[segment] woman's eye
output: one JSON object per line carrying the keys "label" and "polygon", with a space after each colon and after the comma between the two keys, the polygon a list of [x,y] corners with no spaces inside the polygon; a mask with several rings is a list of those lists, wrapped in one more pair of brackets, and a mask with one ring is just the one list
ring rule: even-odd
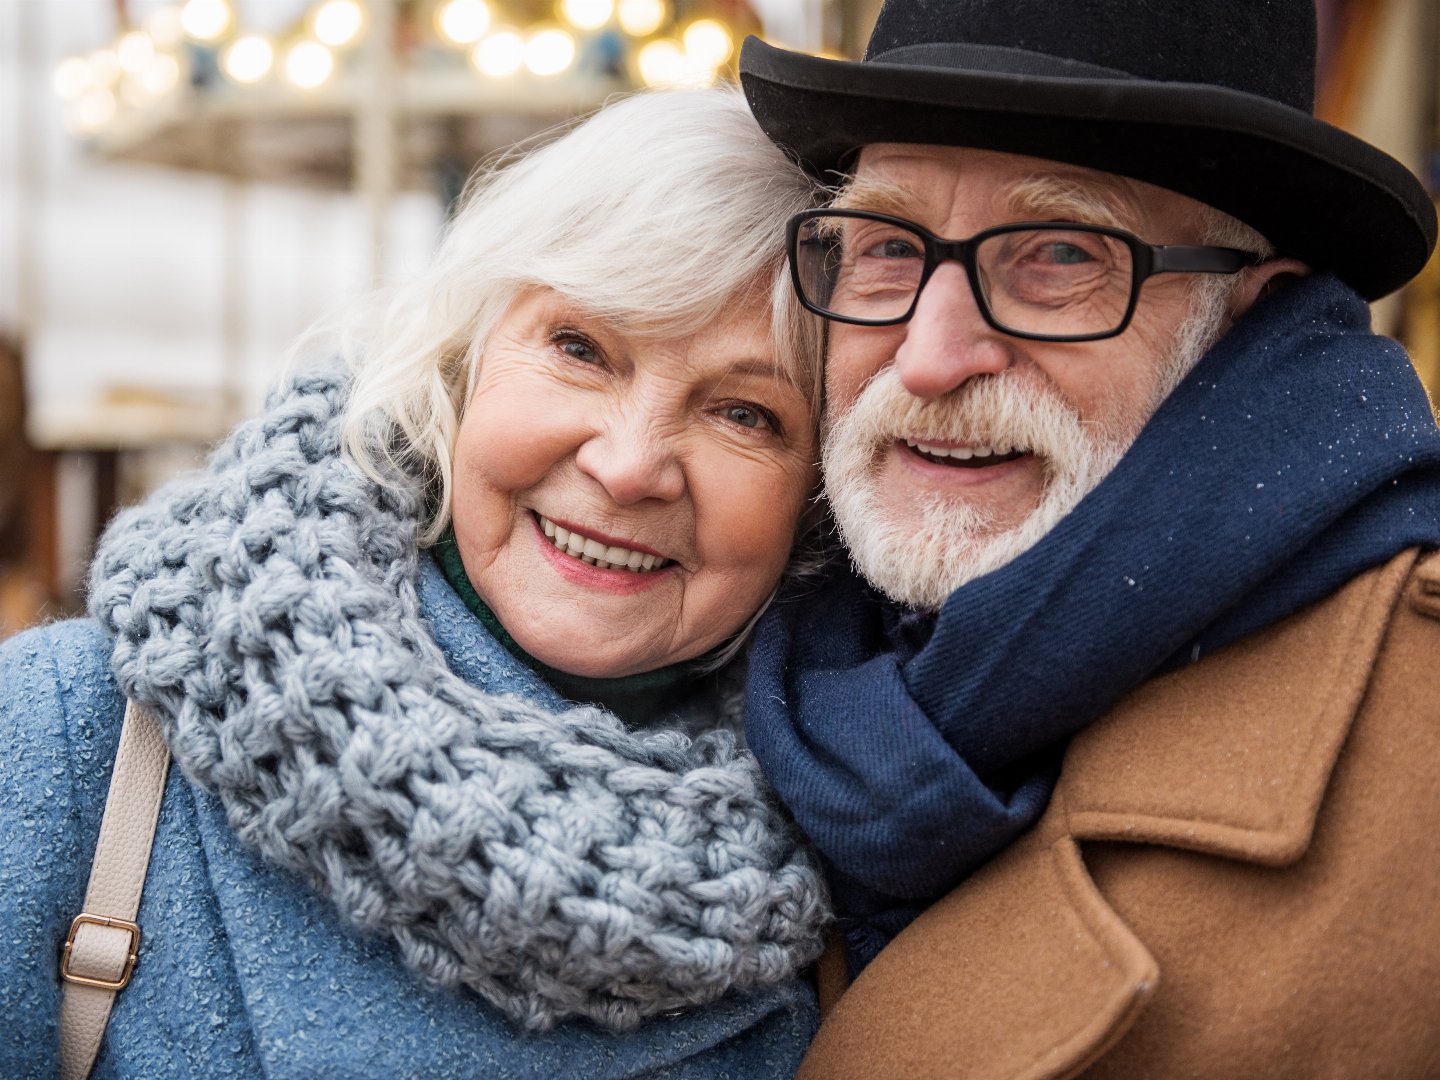
{"label": "woman's eye", "polygon": [[731,422],[743,427],[754,429],[767,429],[778,432],[778,424],[772,413],[759,407],[747,404],[735,404],[724,407],[721,414]]}
{"label": "woman's eye", "polygon": [[574,331],[562,330],[551,335],[551,341],[558,349],[574,359],[587,363],[600,363],[601,357],[598,349],[590,340]]}

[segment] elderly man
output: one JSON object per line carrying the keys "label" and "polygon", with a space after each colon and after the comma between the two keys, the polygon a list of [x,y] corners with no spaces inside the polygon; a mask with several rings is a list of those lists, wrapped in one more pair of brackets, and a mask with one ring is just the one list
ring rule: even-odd
{"label": "elderly man", "polygon": [[793,276],[801,301],[830,320],[825,483],[853,567],[769,612],[755,644],[747,735],[768,774],[828,861],[841,932],[820,977],[829,1012],[803,1074],[816,1077],[1440,1076],[1440,678],[1440,431],[1403,351],[1369,331],[1366,304],[1415,275],[1435,244],[1434,208],[1417,180],[1389,157],[1311,116],[1315,27],[1312,0],[887,0],[862,63],[831,61],[746,43],[741,78],[762,128],[814,172],[842,177],[833,206],[791,222]]}

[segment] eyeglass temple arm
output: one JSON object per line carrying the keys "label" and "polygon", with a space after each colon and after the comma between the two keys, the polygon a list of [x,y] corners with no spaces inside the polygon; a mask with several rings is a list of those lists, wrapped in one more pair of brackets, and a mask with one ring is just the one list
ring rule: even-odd
{"label": "eyeglass temple arm", "polygon": [[1151,247],[1152,260],[1150,274],[1170,272],[1212,273],[1233,273],[1264,261],[1262,257],[1254,253],[1236,249],[1210,246],[1169,245]]}

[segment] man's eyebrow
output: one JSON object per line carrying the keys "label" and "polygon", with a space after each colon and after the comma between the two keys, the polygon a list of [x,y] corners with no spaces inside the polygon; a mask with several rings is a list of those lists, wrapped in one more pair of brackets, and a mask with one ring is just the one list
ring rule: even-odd
{"label": "man's eyebrow", "polygon": [[1004,204],[1014,220],[1060,220],[1130,229],[1136,226],[1138,216],[1122,192],[1100,183],[1062,175],[1038,174],[1012,184],[1004,198]]}
{"label": "man's eyebrow", "polygon": [[[1037,174],[1012,184],[1001,200],[1010,220],[1064,220],[1132,229],[1139,223],[1136,210],[1122,190],[1087,179],[1059,174]],[[882,178],[862,175],[854,177],[841,191],[831,205],[838,209],[863,210],[890,214],[914,220],[922,211],[919,200],[906,188]]]}
{"label": "man's eyebrow", "polygon": [[876,177],[856,176],[843,189],[831,205],[837,209],[861,210],[910,217],[918,210],[918,202],[909,191],[898,185]]}

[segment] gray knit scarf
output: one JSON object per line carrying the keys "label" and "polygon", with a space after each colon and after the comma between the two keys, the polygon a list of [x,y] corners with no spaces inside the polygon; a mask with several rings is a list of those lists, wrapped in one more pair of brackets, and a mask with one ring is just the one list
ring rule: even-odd
{"label": "gray knit scarf", "polygon": [[91,575],[91,612],[114,637],[113,669],[126,695],[156,708],[175,759],[192,782],[218,794],[238,835],[271,862],[298,872],[356,926],[393,935],[408,966],[441,987],[468,986],[511,1018],[535,1030],[575,1016],[621,1030],[663,1012],[781,983],[817,957],[827,913],[824,886],[812,856],[772,799],[752,757],[721,730],[692,739],[672,730],[631,733],[614,717],[590,706],[556,712],[472,687],[450,671],[418,606],[416,529],[423,496],[414,484],[375,485],[340,453],[338,429],[349,380],[334,370],[300,374],[216,451],[206,471],[178,480],[115,520],[102,541]]}

